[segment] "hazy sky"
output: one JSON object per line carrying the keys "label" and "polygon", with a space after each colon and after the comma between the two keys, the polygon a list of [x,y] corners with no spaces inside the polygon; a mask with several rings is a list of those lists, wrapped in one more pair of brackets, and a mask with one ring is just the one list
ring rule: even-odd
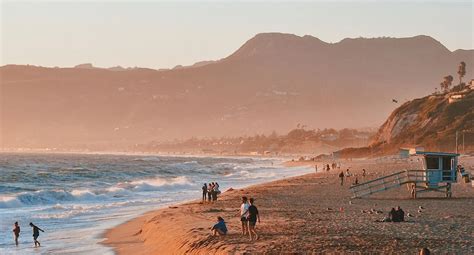
{"label": "hazy sky", "polygon": [[92,63],[96,66],[106,67],[119,65],[158,68],[172,67],[179,64],[188,65],[198,61],[224,58],[256,34],[262,32],[282,32],[300,35],[309,34],[328,42],[336,42],[347,37],[377,37],[381,36],[404,37],[422,34],[429,35],[440,41],[451,50],[473,48],[473,4],[471,0],[465,1],[308,1],[301,2],[279,1],[184,1],[167,2],[161,1],[10,1],[1,0],[1,64],[30,64],[46,66],[73,66],[80,63]]}

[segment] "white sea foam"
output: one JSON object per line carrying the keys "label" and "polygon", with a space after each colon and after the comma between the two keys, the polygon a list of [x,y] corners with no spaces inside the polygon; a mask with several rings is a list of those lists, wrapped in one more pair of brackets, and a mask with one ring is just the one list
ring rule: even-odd
{"label": "white sea foam", "polygon": [[137,180],[129,182],[119,183],[113,186],[107,188],[94,190],[88,189],[75,189],[71,191],[61,190],[43,190],[32,192],[24,192],[14,195],[0,197],[0,208],[7,208],[37,205],[46,205],[71,202],[78,202],[97,201],[104,200],[110,197],[117,197],[132,196],[134,192],[141,192],[180,189],[192,186],[192,184],[187,177],[183,176],[168,179],[162,178],[154,178]]}

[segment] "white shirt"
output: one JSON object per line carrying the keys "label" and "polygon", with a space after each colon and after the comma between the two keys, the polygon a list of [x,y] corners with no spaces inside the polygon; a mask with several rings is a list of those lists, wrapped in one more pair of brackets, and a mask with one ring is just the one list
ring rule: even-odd
{"label": "white shirt", "polygon": [[241,205],[240,212],[241,217],[247,217],[249,213],[248,210],[250,206],[250,204],[248,203],[244,203]]}

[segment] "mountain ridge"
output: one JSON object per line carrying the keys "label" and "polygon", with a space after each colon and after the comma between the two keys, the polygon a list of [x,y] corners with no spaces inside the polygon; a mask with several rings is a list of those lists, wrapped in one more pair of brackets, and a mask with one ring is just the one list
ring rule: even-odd
{"label": "mountain ridge", "polygon": [[468,75],[472,74],[474,51],[457,51],[453,53],[438,47],[434,39],[423,37],[407,40],[414,43],[402,43],[403,47],[384,41],[397,42],[398,39],[375,39],[381,47],[369,47],[361,41],[346,48],[347,43],[332,44],[323,42],[315,37],[272,33],[258,35],[250,39],[232,54],[218,61],[194,67],[169,70],[159,70],[143,68],[119,71],[103,69],[53,68],[13,65],[0,67],[2,110],[2,146],[14,147],[62,146],[67,147],[102,146],[128,146],[149,141],[197,136],[226,136],[289,131],[300,122],[315,128],[353,128],[379,125],[397,104],[392,103],[393,98],[403,101],[423,95],[437,87],[442,77],[449,73],[454,74],[460,61],[466,61]]}

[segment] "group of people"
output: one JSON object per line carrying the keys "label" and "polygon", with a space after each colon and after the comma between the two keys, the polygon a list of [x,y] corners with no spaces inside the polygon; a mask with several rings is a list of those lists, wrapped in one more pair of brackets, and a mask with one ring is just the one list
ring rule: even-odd
{"label": "group of people", "polygon": [[[248,234],[251,241],[258,240],[259,237],[256,231],[256,226],[257,222],[260,223],[260,216],[257,208],[255,204],[255,200],[252,198],[249,199],[243,195],[242,199],[242,203],[240,207],[240,218],[242,229],[242,235],[244,236]],[[219,216],[217,218],[217,222],[211,229],[214,236],[221,235],[221,236],[226,235],[228,231],[227,227],[223,218]]]}
{"label": "group of people", "polygon": [[[338,176],[340,179],[340,185],[343,186],[344,184],[344,179],[348,179],[353,176],[353,175],[347,167],[345,174],[344,171],[341,171]],[[353,185],[357,185],[359,184],[359,180],[357,175],[354,175],[354,177],[355,176],[354,180],[352,184]],[[362,170],[362,177],[365,178],[367,174],[367,172],[365,168],[363,169]]]}
{"label": "group of people", "polygon": [[[337,168],[340,169],[340,163],[333,162],[333,163],[330,164],[332,165],[327,164],[323,164],[321,169],[324,171],[328,171],[327,172],[331,170],[332,168],[333,170]],[[317,165],[313,166],[315,167],[315,171],[318,172],[318,167]]]}
{"label": "group of people", "polygon": [[[43,232],[45,231],[42,229],[30,222],[29,225],[29,226],[33,228],[33,238],[35,246],[36,247],[41,246],[40,242],[38,240],[39,235],[40,231]],[[19,238],[21,230],[18,222],[15,222],[14,225],[12,232],[13,230],[14,240],[17,247],[19,244]]]}
{"label": "group of people", "polygon": [[401,222],[405,221],[405,213],[401,208],[400,206],[395,207],[397,208],[392,208],[387,217],[382,220],[384,222]]}
{"label": "group of people", "polygon": [[218,195],[222,192],[219,189],[219,184],[216,182],[212,182],[208,184],[204,183],[204,184],[202,187],[202,201],[205,202],[206,200],[210,202],[217,201],[217,199]]}

